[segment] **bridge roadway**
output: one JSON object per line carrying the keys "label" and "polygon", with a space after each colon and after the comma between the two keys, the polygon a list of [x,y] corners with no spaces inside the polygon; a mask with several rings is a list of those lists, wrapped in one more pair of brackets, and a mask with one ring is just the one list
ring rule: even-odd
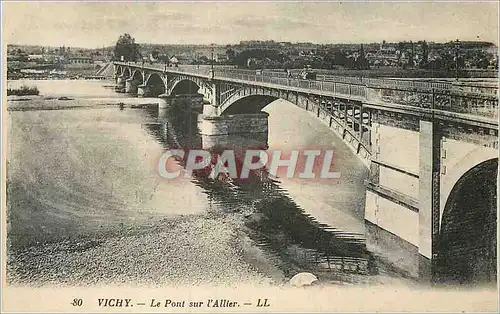
{"label": "bridge roadway", "polygon": [[284,99],[308,111],[340,137],[371,171],[366,181],[365,214],[367,246],[409,275],[436,282],[475,282],[496,280],[496,200],[498,159],[498,86],[488,82],[452,82],[338,77],[322,75],[321,80],[303,80],[286,77],[286,73],[278,73],[264,70],[259,72],[229,68],[216,68],[189,66],[176,68],[154,65],[114,62],[115,74],[119,90],[145,97],[159,97],[160,107],[190,97],[202,106],[204,119],[200,123],[200,128],[209,138],[241,132],[267,134],[267,116],[260,111],[271,102],[279,98]]}

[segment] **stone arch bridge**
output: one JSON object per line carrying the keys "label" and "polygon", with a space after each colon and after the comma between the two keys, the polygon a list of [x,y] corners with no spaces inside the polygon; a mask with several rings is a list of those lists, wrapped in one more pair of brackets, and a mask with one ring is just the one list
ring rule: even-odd
{"label": "stone arch bridge", "polygon": [[[178,97],[192,97],[202,103],[205,128],[211,134],[238,132],[267,132],[267,116],[260,111],[275,99],[283,99],[308,111],[340,137],[370,170],[366,185],[365,217],[368,247],[411,276],[446,282],[496,281],[496,228],[498,149],[498,87],[484,82],[433,81],[384,79],[367,79],[320,76],[318,80],[303,80],[290,78],[278,72],[241,70],[226,68],[200,68],[196,66],[173,68],[157,65],[146,66],[132,63],[114,62],[117,85],[123,91],[143,97],[160,97],[171,103]],[[264,123],[254,123],[260,119]]]}

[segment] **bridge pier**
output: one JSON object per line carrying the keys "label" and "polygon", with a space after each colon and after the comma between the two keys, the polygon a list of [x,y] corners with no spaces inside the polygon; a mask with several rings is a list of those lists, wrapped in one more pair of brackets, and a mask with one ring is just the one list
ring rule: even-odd
{"label": "bridge pier", "polygon": [[218,115],[218,108],[213,106],[210,104],[203,103],[203,115],[207,117],[217,117]]}
{"label": "bridge pier", "polygon": [[208,99],[208,103],[203,105],[203,115],[207,117],[215,117],[220,115],[219,111],[220,101],[220,85],[215,82],[211,81],[211,92],[210,99]]}
{"label": "bridge pier", "polygon": [[267,149],[268,145],[268,118],[269,114],[264,112],[253,113],[221,114],[220,110],[221,98],[221,84],[216,81],[211,80],[211,96],[208,103],[203,103],[203,95],[200,94],[201,98],[201,104],[203,104],[203,114],[198,122],[199,129],[202,135],[204,147],[211,147],[217,144],[227,148],[240,149],[245,149],[242,147],[237,148],[228,144],[235,142],[235,138],[240,137],[245,137],[245,147],[253,147],[256,149]]}
{"label": "bridge pier", "polygon": [[127,79],[127,77],[123,75],[122,76],[118,76],[116,80],[116,83],[119,85],[125,85],[125,83]]}
{"label": "bridge pier", "polygon": [[121,93],[125,92],[125,88],[127,77],[123,75],[116,77],[116,82],[117,86],[116,87],[116,91]]}
{"label": "bridge pier", "polygon": [[165,107],[171,105],[189,106],[191,109],[201,111],[203,107],[203,94],[192,94],[174,95],[162,94],[157,97],[163,100],[163,106]]}
{"label": "bridge pier", "polygon": [[138,82],[132,78],[125,80],[125,92],[128,93],[133,94],[137,94],[138,92],[138,90],[139,82]]}
{"label": "bridge pier", "polygon": [[[424,130],[425,135],[420,133],[419,119],[408,116],[392,116],[383,112],[373,111],[372,132],[373,139],[370,175],[366,183],[365,217],[367,245],[368,249],[378,255],[387,262],[395,266],[407,275],[416,278],[423,278],[422,272],[426,272],[426,260],[430,259],[424,249],[420,250],[420,243],[427,240],[428,232],[420,230],[420,223],[426,224],[430,214],[421,212],[419,201],[420,193],[424,194],[420,189],[420,163],[424,162],[419,158],[421,152],[426,152],[427,146],[431,144],[428,132]],[[425,154],[422,159],[430,158],[429,154]]]}
{"label": "bridge pier", "polygon": [[[473,250],[481,245],[480,240],[493,234],[486,226],[487,218],[480,216],[489,210],[494,214],[496,209],[481,209],[481,202],[495,202],[492,197],[471,195],[464,198],[479,198],[474,205],[467,205],[463,215],[445,210],[454,200],[450,194],[451,186],[466,186],[457,182],[461,176],[465,176],[466,170],[459,170],[461,166],[469,170],[483,160],[498,158],[498,151],[469,142],[487,141],[489,134],[466,134],[455,135],[457,126],[442,123],[431,115],[422,113],[419,117],[408,114],[395,114],[390,112],[374,111],[372,129],[373,140],[370,176],[366,183],[365,215],[367,247],[371,251],[406,274],[426,283],[443,281],[455,277],[467,281],[474,263],[479,263]],[[497,175],[484,172],[484,181],[491,180],[491,176]],[[471,219],[486,220],[474,226]],[[446,212],[448,216],[448,226],[442,220]],[[455,231],[453,224],[463,224]],[[469,184],[479,187],[482,181]],[[483,275],[481,271],[475,270],[477,276]],[[486,254],[494,255],[496,251],[492,250]],[[452,140],[452,136],[459,139]],[[449,186],[446,190],[442,186]]]}
{"label": "bridge pier", "polygon": [[439,230],[440,202],[440,170],[441,144],[441,134],[437,123],[433,121],[419,120],[419,209],[419,241],[418,245],[420,258],[419,263],[419,278],[422,280],[432,280],[433,274],[433,269],[432,265],[436,259],[436,246],[438,242]]}
{"label": "bridge pier", "polygon": [[216,145],[220,145],[225,148],[240,149],[244,149],[244,147],[235,147],[234,143],[238,143],[237,138],[244,138],[245,147],[251,147],[254,149],[268,149],[268,118],[269,114],[264,112],[259,113],[212,116],[203,116],[199,118],[198,125],[202,137],[203,143],[203,147],[212,147]]}
{"label": "bridge pier", "polygon": [[137,96],[140,97],[149,97],[151,92],[150,88],[146,85],[139,85],[137,88]]}

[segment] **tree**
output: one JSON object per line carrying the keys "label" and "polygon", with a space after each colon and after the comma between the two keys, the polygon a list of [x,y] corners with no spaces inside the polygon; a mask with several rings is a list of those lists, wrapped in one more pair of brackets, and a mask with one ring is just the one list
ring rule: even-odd
{"label": "tree", "polygon": [[154,48],[156,49],[153,49],[152,53],[152,57],[156,59],[158,59],[158,57],[160,53],[160,52],[158,48]]}
{"label": "tree", "polygon": [[230,48],[229,47],[226,51],[226,54],[228,61],[233,62],[235,58],[236,55],[234,50]]}
{"label": "tree", "polygon": [[345,53],[339,49],[330,49],[326,54],[324,60],[328,65],[328,67],[339,66],[347,66],[349,62]]}
{"label": "tree", "polygon": [[363,44],[361,44],[360,53],[359,51],[359,56],[355,61],[355,66],[356,68],[364,70],[365,69],[369,69],[369,65],[368,61],[365,56]]}
{"label": "tree", "polygon": [[410,42],[411,48],[410,50],[408,63],[410,67],[413,67],[414,65],[414,44],[411,40]]}
{"label": "tree", "polygon": [[120,36],[116,43],[114,50],[114,60],[121,60],[122,56],[124,61],[136,61],[140,57],[139,50],[139,45],[135,43],[135,39],[131,37],[132,36],[127,33]]}
{"label": "tree", "polygon": [[422,64],[425,65],[426,65],[428,61],[429,49],[428,45],[426,41],[423,41],[422,46]]}
{"label": "tree", "polygon": [[[270,65],[275,61],[279,61],[280,59],[279,51],[275,50],[259,49],[253,49],[251,50],[245,50],[236,55],[235,58],[234,63],[240,67],[250,67],[250,64],[248,62],[249,59],[253,60],[252,66],[256,66],[259,64],[263,66]],[[263,61],[260,63],[256,61]],[[267,61],[264,59],[268,59]]]}

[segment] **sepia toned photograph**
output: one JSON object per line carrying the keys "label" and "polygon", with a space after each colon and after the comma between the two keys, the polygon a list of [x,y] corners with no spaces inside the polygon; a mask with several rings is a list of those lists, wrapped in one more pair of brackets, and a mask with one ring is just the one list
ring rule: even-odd
{"label": "sepia toned photograph", "polygon": [[499,2],[416,1],[274,2],[85,2],[3,1],[2,8],[2,311],[9,312],[294,312],[498,312],[498,203]]}

